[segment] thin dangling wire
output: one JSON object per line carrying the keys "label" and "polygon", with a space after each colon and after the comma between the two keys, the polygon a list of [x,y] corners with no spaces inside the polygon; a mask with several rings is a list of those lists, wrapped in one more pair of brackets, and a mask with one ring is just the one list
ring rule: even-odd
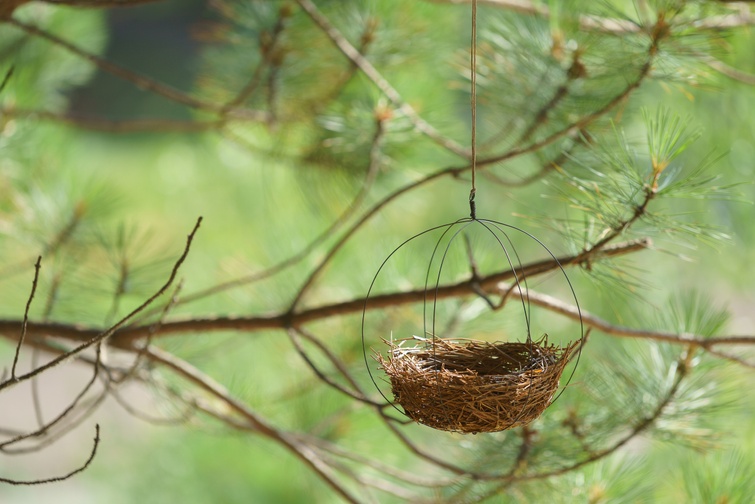
{"label": "thin dangling wire", "polygon": [[469,195],[470,213],[471,220],[476,220],[476,207],[475,203],[476,187],[476,166],[477,160],[476,133],[477,119],[476,86],[477,64],[477,0],[472,0],[472,21],[470,59],[471,83],[471,182],[471,190]]}

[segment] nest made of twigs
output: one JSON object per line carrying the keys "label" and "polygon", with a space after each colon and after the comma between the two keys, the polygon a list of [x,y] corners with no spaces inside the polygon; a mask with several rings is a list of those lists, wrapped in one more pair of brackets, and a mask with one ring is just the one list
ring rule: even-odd
{"label": "nest made of twigs", "polygon": [[[546,334],[540,341],[495,343],[472,340],[425,339],[416,337],[395,341],[385,341],[389,348],[388,359],[376,354],[377,359],[389,377],[395,401],[404,409],[405,414],[417,422],[440,430],[465,433],[496,432],[528,424],[540,416],[549,405],[558,389],[561,375],[579,341],[571,343],[565,347],[549,345]],[[413,340],[414,346],[406,345]]]}

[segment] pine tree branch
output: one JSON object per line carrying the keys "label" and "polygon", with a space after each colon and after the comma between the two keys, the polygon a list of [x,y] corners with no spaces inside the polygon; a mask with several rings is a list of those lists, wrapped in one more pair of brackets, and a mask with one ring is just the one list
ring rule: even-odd
{"label": "pine tree branch", "polygon": [[[307,309],[293,313],[287,311],[269,316],[196,318],[180,321],[171,321],[163,323],[157,337],[180,333],[232,330],[241,330],[247,332],[294,327],[333,317],[362,312],[365,307],[365,298],[361,297],[347,301]],[[472,278],[456,283],[440,285],[437,290],[438,300],[477,294],[478,288],[495,289],[499,283],[514,278],[513,270],[505,270],[478,279]],[[69,324],[41,323],[29,322],[27,337],[40,338],[52,336],[73,341],[88,341],[101,335],[100,330]],[[424,301],[426,294],[424,288],[409,291],[395,292],[370,297],[368,309],[372,310],[386,307],[420,303]],[[541,275],[558,269],[559,264],[575,264],[575,258],[587,258],[582,254],[563,256],[555,260],[545,260],[522,265],[516,272],[520,279]],[[124,326],[113,332],[108,344],[131,351],[133,343],[148,336],[152,325]],[[647,240],[636,240],[589,251],[589,259],[594,260],[619,256],[646,249],[651,243]],[[22,322],[17,320],[0,320],[0,335],[17,334]]]}
{"label": "pine tree branch", "polygon": [[526,146],[511,149],[501,154],[491,156],[478,160],[477,166],[481,167],[506,161],[527,153],[535,152],[570,134],[578,132],[604,116],[619,105],[627,100],[629,96],[641,86],[649,76],[661,41],[668,36],[668,26],[663,18],[659,18],[654,26],[650,36],[651,40],[647,50],[647,59],[640,69],[637,76],[632,80],[617,94],[598,109],[583,116],[545,138]]}
{"label": "pine tree branch", "polygon": [[636,437],[651,428],[662,416],[665,409],[669,406],[676,396],[683,379],[687,376],[689,369],[689,361],[693,352],[687,349],[679,360],[674,377],[674,381],[651,413],[632,426],[628,433],[613,442],[611,446],[595,452],[583,459],[567,465],[561,468],[537,473],[501,475],[493,474],[476,474],[475,479],[501,482],[479,496],[470,502],[481,502],[499,493],[517,483],[542,480],[559,476],[569,473],[612,455]]}
{"label": "pine tree branch", "polygon": [[[619,36],[643,31],[644,28],[640,25],[624,19],[609,18],[593,15],[579,15],[579,28],[584,31],[600,32]],[[694,27],[703,30],[718,30],[750,26],[755,25],[755,14],[746,6],[738,7],[735,13],[709,17],[694,23]],[[528,0],[478,0],[479,4],[503,9],[521,14],[534,15],[550,18],[551,12],[547,6],[540,3],[536,4]],[[469,4],[472,0],[425,0],[432,3],[463,4]]]}
{"label": "pine tree branch", "polygon": [[[164,293],[172,284],[175,279],[179,269],[188,255],[193,239],[200,226],[202,219],[200,216],[191,232],[188,236],[183,252],[175,263],[165,284],[146,300],[135,309],[105,331],[96,332],[88,337],[85,341],[69,352],[63,355],[57,357],[44,365],[39,367],[20,376],[4,381],[0,382],[0,391],[23,381],[29,380],[42,373],[58,365],[63,361],[79,354],[88,348],[98,344],[114,334],[135,316],[139,314]],[[148,326],[146,335],[151,333]]]}
{"label": "pine tree branch", "polygon": [[751,86],[755,86],[755,75],[747,73],[730,66],[723,62],[711,56],[698,53],[696,55],[702,62],[721,74],[729,78]]}
{"label": "pine tree branch", "polygon": [[[230,110],[242,104],[252,96],[259,86],[264,70],[270,66],[279,67],[279,63],[275,63],[273,55],[275,54],[278,47],[281,35],[284,31],[286,18],[290,16],[284,6],[278,13],[278,17],[267,42],[263,43],[262,37],[264,35],[260,33],[260,44],[261,52],[263,57],[257,66],[244,87],[229,101],[223,107],[224,111]],[[262,33],[268,35],[267,31]]]}
{"label": "pine tree branch", "polygon": [[[111,120],[95,117],[76,116],[68,114],[61,114],[43,110],[22,109],[10,107],[0,109],[0,116],[11,118],[48,121],[86,130],[110,133],[166,132],[199,132],[218,129],[227,123],[227,120],[183,120],[158,119]],[[258,116],[253,118],[250,114],[248,121],[262,122],[267,120],[267,114],[260,111]]]}
{"label": "pine tree branch", "polygon": [[[390,119],[379,110],[375,111],[375,131],[371,142],[369,163],[360,187],[358,191],[346,208],[326,229],[321,232],[303,248],[288,258],[266,269],[207,288],[183,297],[178,304],[183,305],[235,288],[251,284],[273,276],[299,263],[329,238],[339,231],[357,212],[364,202],[372,189],[382,162],[382,146],[386,130],[386,123]],[[353,227],[345,236],[349,236],[354,232]],[[149,316],[152,312],[146,312],[144,316]]]}
{"label": "pine tree branch", "polygon": [[42,2],[57,5],[61,5],[80,8],[102,8],[125,7],[130,7],[159,2],[164,0],[41,0]]}
{"label": "pine tree branch", "polygon": [[323,15],[311,0],[295,0],[299,5],[330,39],[339,50],[370,79],[373,83],[391,102],[400,112],[407,116],[417,130],[444,148],[466,159],[471,155],[468,150],[453,140],[441,134],[418,114],[409,104],[404,101],[400,94],[380,73],[341,33],[330,21],[327,17]]}
{"label": "pine tree branch", "polygon": [[[160,82],[115,64],[95,54],[88,52],[56,35],[33,25],[28,24],[14,18],[9,18],[2,21],[18,28],[28,34],[45,40],[89,62],[100,70],[133,84],[140,89],[148,91],[174,102],[182,104],[192,108],[217,114],[226,119],[258,121],[262,117],[260,111],[236,108],[227,110],[224,105],[208,102],[192,96]],[[263,116],[267,119],[267,113]]]}
{"label": "pine tree branch", "polygon": [[[585,311],[549,295],[529,290],[523,294],[529,302],[565,316],[575,321],[581,321],[587,326],[591,327],[611,336],[650,340],[665,343],[689,345],[700,348],[711,354],[750,368],[755,368],[755,364],[716,349],[717,346],[732,345],[755,345],[755,336],[732,336],[710,337],[688,333],[678,333],[645,329],[637,329],[611,323],[595,315]],[[518,292],[513,292],[512,296],[519,297],[523,296]],[[502,289],[509,286],[501,286]]]}
{"label": "pine tree branch", "polygon": [[255,413],[245,404],[237,399],[224,387],[209,376],[188,363],[167,352],[155,347],[151,347],[145,351],[145,355],[153,362],[161,364],[195,385],[223,403],[244,420],[244,424],[236,424],[237,427],[245,428],[262,435],[280,444],[308,466],[316,473],[336,492],[349,502],[358,503],[359,501],[355,498],[337,481],[332,473],[331,468],[320,459],[312,448],[302,442],[293,434],[278,430]]}

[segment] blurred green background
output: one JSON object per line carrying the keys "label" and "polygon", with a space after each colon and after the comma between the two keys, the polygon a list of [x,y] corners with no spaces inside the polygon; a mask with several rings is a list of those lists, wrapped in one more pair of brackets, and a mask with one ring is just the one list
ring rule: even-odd
{"label": "blurred green background", "polygon": [[[168,272],[197,216],[204,222],[181,275],[188,293],[265,268],[301,250],[339,214],[357,191],[364,165],[301,164],[290,153],[301,153],[314,135],[307,125],[295,125],[282,132],[247,124],[237,133],[259,148],[214,133],[141,133],[116,135],[34,120],[4,118],[0,144],[0,312],[7,318],[21,317],[33,271],[32,263],[81,206],[86,208],[76,236],[51,258],[43,257],[40,291],[62,278],[51,319],[100,326],[109,321],[121,238],[131,259],[133,277],[115,314],[122,315],[150,294]],[[669,312],[668,299],[690,299],[690,293],[700,293],[701,304],[731,312],[723,334],[751,334],[755,325],[755,88],[712,73],[700,85],[683,87],[650,81],[634,97],[619,126],[633,138],[643,138],[640,105],[654,111],[659,105],[687,118],[704,133],[687,154],[689,160],[714,152],[721,185],[740,183],[731,199],[672,202],[674,213],[692,215],[731,237],[709,245],[655,237],[655,251],[644,252],[622,263],[628,278],[638,277],[638,287],[595,282],[579,270],[571,274],[583,307],[620,325],[656,327]],[[227,503],[339,502],[325,485],[287,452],[262,437],[235,433],[209,420],[195,419],[180,425],[153,425],[130,416],[111,399],[92,417],[102,424],[102,443],[92,467],[72,480],[39,488],[0,487],[0,502]],[[743,480],[755,467],[755,421],[750,391],[755,383],[750,368],[715,361],[708,375],[725,407],[714,410],[708,420],[716,448],[702,452],[674,443],[641,440],[629,445],[618,456],[552,483],[565,491],[561,502],[706,502],[733,472],[736,490],[728,502],[750,502]],[[316,383],[280,332],[187,334],[162,339],[160,345],[206,371],[279,427],[317,433],[390,463],[403,455],[395,440],[349,400]],[[205,98],[221,93],[207,80],[231,80],[251,69],[248,47],[226,49],[195,37],[197,31],[209,30],[220,16],[201,1],[174,1],[108,11],[84,10],[32,3],[17,13],[108,59],[186,91],[198,90]],[[93,70],[87,63],[1,26],[0,39],[5,47],[20,44],[2,54],[1,71],[15,64],[13,79],[1,98],[13,105],[121,120],[157,117],[188,120],[202,115]],[[378,52],[387,77],[425,118],[465,144],[469,128],[468,102],[454,87],[464,83],[449,57],[468,35],[468,11],[424,2],[367,2],[369,12],[401,36],[401,29],[428,30],[414,35],[412,48],[427,59],[403,61],[400,48]],[[395,246],[419,231],[467,215],[468,180],[440,180],[397,200],[356,234],[350,244],[339,254],[304,304],[312,306],[364,295],[379,264]],[[522,226],[545,241],[557,255],[568,252],[571,246],[548,225],[566,207],[543,181],[522,189],[504,189],[482,178],[478,188],[478,214]],[[273,278],[176,308],[174,315],[267,314],[284,308],[333,239],[301,263]],[[386,159],[370,202],[409,179],[452,163],[452,157],[412,138],[400,124],[386,149]],[[90,421],[47,451],[29,456],[0,456],[0,473],[30,478],[67,471],[84,457],[93,434]],[[360,370],[359,316],[315,325],[353,370]],[[85,370],[69,364],[41,379],[45,409],[64,404],[89,377]],[[755,75],[755,37],[747,27],[721,41],[722,59],[730,66]],[[641,344],[596,335],[585,350],[585,369],[612,352],[641,361]],[[3,427],[24,427],[33,417],[27,388],[0,399]],[[157,417],[173,417],[181,411],[135,384],[124,389],[131,403]],[[399,282],[423,278],[428,257],[401,258]],[[369,111],[378,91],[353,91],[361,94],[366,111],[335,108],[326,119],[344,121]],[[464,439],[413,427],[410,432],[419,442],[464,445]],[[536,158],[494,168],[498,173],[528,173],[536,165]],[[521,321],[513,309],[504,316],[504,326],[515,334]],[[574,330],[560,319],[541,315],[552,328]],[[438,47],[430,34],[442,31],[459,35],[442,39]],[[44,312],[44,301],[36,301],[30,315],[38,319]],[[354,160],[364,159],[363,143],[354,140]],[[6,363],[14,353],[7,341],[0,348]],[[297,107],[290,95],[282,97],[282,109]],[[752,357],[752,349],[736,349],[743,358]],[[302,67],[300,79],[306,83],[308,70]],[[684,481],[703,482],[687,489]]]}

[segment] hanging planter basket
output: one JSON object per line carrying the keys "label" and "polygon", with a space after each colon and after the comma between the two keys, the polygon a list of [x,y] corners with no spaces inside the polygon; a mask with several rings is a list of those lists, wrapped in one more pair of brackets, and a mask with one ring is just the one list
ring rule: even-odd
{"label": "hanging planter basket", "polygon": [[[434,228],[418,234],[401,244],[384,261],[372,282],[365,304],[362,321],[362,339],[365,363],[378,390],[398,411],[417,422],[439,430],[463,433],[495,432],[526,425],[537,419],[558,396],[561,377],[573,357],[579,358],[583,336],[581,320],[579,337],[563,346],[550,343],[547,334],[533,341],[530,307],[527,297],[527,276],[542,272],[544,268],[560,272],[577,306],[578,302],[566,273],[558,260],[543,243],[526,231],[495,221],[469,218]],[[502,276],[510,279],[510,286],[520,299],[527,335],[524,342],[492,342],[461,338],[444,338],[437,335],[439,300],[446,295],[447,286],[441,285],[442,273],[451,249],[459,236],[471,225],[478,226],[495,239],[491,241],[500,253]],[[416,239],[433,231],[442,232],[435,244],[425,275],[423,305],[425,337],[414,336],[395,340],[382,337],[383,349],[372,349],[372,357],[387,376],[393,398],[389,399],[377,384],[370,367],[367,356],[365,315],[370,308],[372,290],[380,273],[394,254]],[[522,265],[511,235],[516,233],[537,244],[549,255],[537,270],[529,270]]]}

